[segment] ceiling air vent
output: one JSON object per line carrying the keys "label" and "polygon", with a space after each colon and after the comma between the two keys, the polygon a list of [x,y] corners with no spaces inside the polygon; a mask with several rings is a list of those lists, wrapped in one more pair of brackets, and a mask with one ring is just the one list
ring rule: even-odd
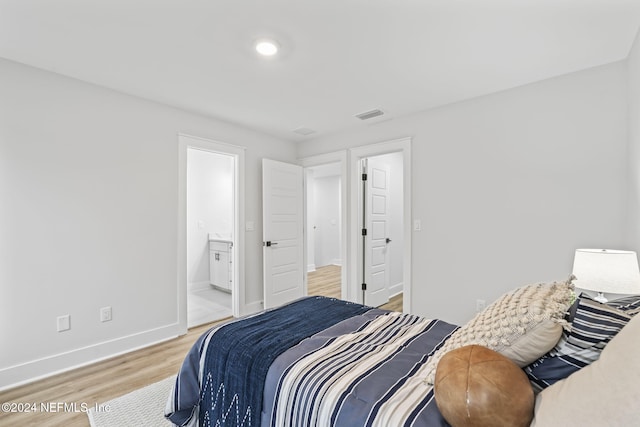
{"label": "ceiling air vent", "polygon": [[316,133],[316,131],[312,129],[304,127],[300,127],[295,129],[294,128],[293,132],[301,135],[306,136]]}
{"label": "ceiling air vent", "polygon": [[362,120],[366,120],[383,115],[385,113],[384,112],[378,109],[374,109],[369,111],[358,114],[354,117],[356,117]]}

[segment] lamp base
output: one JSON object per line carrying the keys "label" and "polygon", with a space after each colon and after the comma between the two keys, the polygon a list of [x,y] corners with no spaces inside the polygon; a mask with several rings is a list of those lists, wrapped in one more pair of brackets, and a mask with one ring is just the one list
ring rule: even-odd
{"label": "lamp base", "polygon": [[603,304],[608,302],[608,300],[604,295],[602,292],[598,292],[598,295],[593,299]]}

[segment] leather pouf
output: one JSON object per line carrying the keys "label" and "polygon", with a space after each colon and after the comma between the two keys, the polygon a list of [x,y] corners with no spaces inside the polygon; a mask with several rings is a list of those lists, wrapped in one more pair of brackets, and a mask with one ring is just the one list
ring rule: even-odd
{"label": "leather pouf", "polygon": [[494,426],[529,426],[533,417],[534,397],[532,388],[525,373],[512,361],[499,353],[479,345],[469,345],[446,353],[438,363],[435,376],[434,393],[437,405],[445,420],[454,427],[467,426]]}

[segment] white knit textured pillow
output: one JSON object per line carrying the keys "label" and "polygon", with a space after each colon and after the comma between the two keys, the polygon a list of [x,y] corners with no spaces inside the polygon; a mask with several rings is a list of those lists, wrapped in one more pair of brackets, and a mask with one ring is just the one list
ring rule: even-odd
{"label": "white knit textured pillow", "polygon": [[477,315],[465,325],[452,334],[445,344],[430,357],[423,370],[426,382],[433,385],[437,365],[442,356],[449,351],[468,345],[481,345],[498,352],[510,359],[520,367],[526,366],[548,352],[560,339],[563,327],[568,325],[563,318],[570,306],[573,294],[573,275],[565,282],[542,283],[525,286],[505,294]]}

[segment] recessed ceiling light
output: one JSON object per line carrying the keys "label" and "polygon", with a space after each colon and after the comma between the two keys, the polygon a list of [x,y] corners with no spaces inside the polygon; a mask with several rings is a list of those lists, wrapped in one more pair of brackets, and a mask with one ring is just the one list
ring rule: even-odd
{"label": "recessed ceiling light", "polygon": [[300,127],[295,129],[294,128],[293,132],[301,135],[306,136],[316,133],[316,131],[312,129],[304,127]]}
{"label": "recessed ceiling light", "polygon": [[258,53],[264,56],[273,56],[278,53],[279,47],[275,41],[266,39],[256,41],[255,48]]}

